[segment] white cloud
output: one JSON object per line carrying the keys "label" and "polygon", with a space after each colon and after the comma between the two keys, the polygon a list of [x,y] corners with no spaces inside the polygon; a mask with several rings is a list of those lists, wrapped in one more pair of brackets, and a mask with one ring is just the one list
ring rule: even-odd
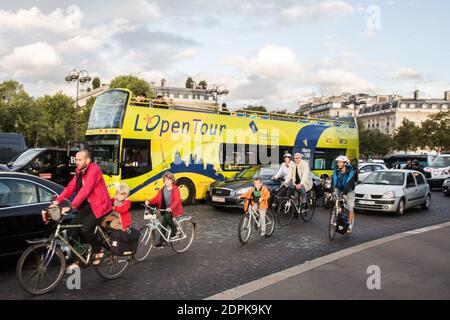
{"label": "white cloud", "polygon": [[420,80],[424,78],[424,75],[411,68],[402,67],[398,69],[397,69],[391,77],[392,79],[399,80]]}
{"label": "white cloud", "polygon": [[81,29],[82,12],[78,6],[70,6],[64,10],[60,8],[56,9],[48,14],[44,14],[39,8],[35,7],[28,9],[20,9],[15,12],[11,11],[0,10],[0,29],[7,30],[15,30],[28,31],[31,29],[40,29],[52,32],[58,34],[71,34],[76,32]]}
{"label": "white cloud", "polygon": [[88,51],[96,49],[102,45],[102,41],[91,36],[87,35],[88,36],[76,36],[62,42],[60,42],[57,46],[58,51],[65,53],[70,53],[75,54],[81,51]]}
{"label": "white cloud", "polygon": [[300,5],[295,5],[287,8],[282,11],[281,16],[289,21],[306,20],[321,18],[337,18],[353,14],[355,10],[351,5],[344,1],[330,0],[325,0],[327,1],[313,2],[308,4]]}
{"label": "white cloud", "polygon": [[254,75],[264,76],[265,77],[274,80],[284,79],[297,74],[301,71],[301,66],[293,50],[288,47],[269,45],[264,46],[255,56],[249,58],[237,57],[226,59],[225,62],[236,67],[245,72]]}
{"label": "white cloud", "polygon": [[0,61],[0,65],[5,69],[11,72],[16,77],[22,77],[26,76],[37,77],[45,77],[51,74],[51,69],[62,64],[62,59],[54,48],[45,42],[37,42],[33,44],[14,48],[12,53],[3,57]]}
{"label": "white cloud", "polygon": [[194,48],[186,48],[177,53],[174,57],[176,60],[183,59],[192,58],[197,52],[198,51]]}
{"label": "white cloud", "polygon": [[344,92],[355,93],[370,93],[375,90],[375,86],[365,79],[350,71],[343,69],[330,69],[328,70],[320,70],[316,73],[311,76],[310,81],[318,87],[322,94],[327,95],[331,94],[334,95],[340,94]]}

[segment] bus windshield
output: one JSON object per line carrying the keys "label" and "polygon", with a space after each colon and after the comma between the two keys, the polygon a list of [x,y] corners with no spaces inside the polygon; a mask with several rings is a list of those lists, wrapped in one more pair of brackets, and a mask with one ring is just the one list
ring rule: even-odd
{"label": "bus windshield", "polygon": [[104,174],[113,175],[119,175],[119,152],[120,136],[116,135],[97,135],[95,136],[86,136],[86,141],[88,148],[90,151],[93,159],[101,168]]}
{"label": "bus windshield", "polygon": [[89,121],[88,125],[88,129],[118,128],[121,128],[122,126],[126,103],[128,98],[128,93],[124,91],[115,90],[109,91],[102,94],[97,97],[94,104],[91,112]]}

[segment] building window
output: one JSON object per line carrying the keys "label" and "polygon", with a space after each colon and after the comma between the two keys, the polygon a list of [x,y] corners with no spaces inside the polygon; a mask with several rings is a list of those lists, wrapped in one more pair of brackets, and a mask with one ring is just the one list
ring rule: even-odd
{"label": "building window", "polygon": [[406,108],[408,106],[404,103],[403,103],[399,106],[402,108]]}
{"label": "building window", "polygon": [[415,104],[411,104],[409,105],[410,109],[415,109],[416,105]]}
{"label": "building window", "polygon": [[442,104],[442,109],[446,110],[447,108],[448,110],[448,105],[444,104],[443,106]]}
{"label": "building window", "polygon": [[424,109],[428,108],[428,105],[426,104],[422,104],[422,108]]}

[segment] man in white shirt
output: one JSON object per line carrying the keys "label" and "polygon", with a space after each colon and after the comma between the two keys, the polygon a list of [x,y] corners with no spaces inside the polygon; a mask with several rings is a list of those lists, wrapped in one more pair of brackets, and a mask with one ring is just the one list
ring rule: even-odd
{"label": "man in white shirt", "polygon": [[297,192],[300,196],[301,203],[306,203],[306,195],[313,187],[313,183],[312,178],[310,174],[310,170],[309,165],[306,161],[303,161],[300,153],[296,153],[294,156],[294,164],[291,168],[290,173],[285,179],[285,184],[288,185],[291,183],[293,184]]}

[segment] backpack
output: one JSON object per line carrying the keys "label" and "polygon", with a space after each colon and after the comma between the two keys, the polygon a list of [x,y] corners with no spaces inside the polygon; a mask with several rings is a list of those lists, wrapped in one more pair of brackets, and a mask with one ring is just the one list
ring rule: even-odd
{"label": "backpack", "polygon": [[127,256],[132,255],[136,252],[139,238],[140,234],[138,230],[134,228],[129,228],[125,231],[119,230],[111,230],[110,232],[111,246],[111,250],[112,254],[119,256]]}

